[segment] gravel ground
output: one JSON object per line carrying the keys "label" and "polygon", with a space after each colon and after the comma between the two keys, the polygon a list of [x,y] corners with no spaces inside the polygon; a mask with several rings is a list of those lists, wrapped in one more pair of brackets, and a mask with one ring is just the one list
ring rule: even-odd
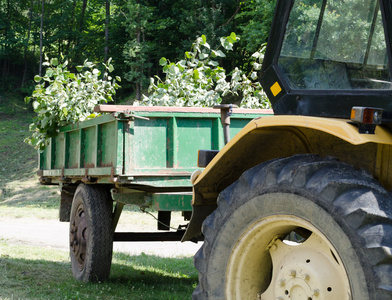
{"label": "gravel ground", "polygon": [[[10,244],[19,244],[60,249],[68,251],[68,237],[69,223],[65,223],[54,220],[49,220],[34,218],[14,218],[2,217],[0,220],[0,239],[5,239]],[[114,251],[126,253],[130,255],[139,255],[142,253],[164,257],[176,257],[193,256],[203,243],[196,244],[191,242],[148,242],[114,242]],[[136,230],[135,225],[129,224],[123,224],[119,223],[118,231],[132,231]]]}

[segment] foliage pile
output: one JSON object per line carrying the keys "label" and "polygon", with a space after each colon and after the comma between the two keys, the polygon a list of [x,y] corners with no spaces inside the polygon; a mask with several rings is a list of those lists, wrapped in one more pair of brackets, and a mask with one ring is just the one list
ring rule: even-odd
{"label": "foliage pile", "polygon": [[113,96],[119,86],[116,82],[121,80],[119,77],[113,78],[109,75],[114,69],[110,58],[106,64],[103,64],[104,70],[103,74],[93,63],[86,60],[82,66],[78,66],[76,73],[70,72],[67,67],[68,63],[66,60],[62,63],[56,58],[50,60],[47,58],[44,64],[47,68],[44,77],[36,76],[34,80],[38,83],[33,92],[31,97],[26,97],[25,102],[32,102],[32,106],[37,114],[29,128],[33,133],[31,137],[24,140],[38,150],[42,150],[47,146],[49,138],[56,135],[59,131],[59,127],[72,123],[95,117],[93,113],[94,107],[98,104],[105,103],[113,100]]}
{"label": "foliage pile", "polygon": [[[151,78],[149,90],[151,93],[149,97],[143,95],[143,101],[135,103],[140,105],[169,106],[204,106],[211,107],[224,101],[228,95],[231,100],[239,98],[240,106],[248,108],[264,108],[269,107],[269,103],[258,80],[257,71],[261,69],[261,64],[263,60],[264,56],[265,45],[252,55],[252,69],[247,76],[240,68],[236,67],[228,77],[226,70],[219,65],[219,59],[226,57],[225,53],[219,48],[213,50],[207,41],[206,36],[202,34],[193,44],[190,51],[185,52],[185,58],[176,63],[172,63],[165,58],[161,58],[160,63],[166,76],[165,81],[158,76]],[[233,50],[233,44],[239,40],[235,33],[231,33],[231,35],[220,39],[221,45],[226,51]]]}

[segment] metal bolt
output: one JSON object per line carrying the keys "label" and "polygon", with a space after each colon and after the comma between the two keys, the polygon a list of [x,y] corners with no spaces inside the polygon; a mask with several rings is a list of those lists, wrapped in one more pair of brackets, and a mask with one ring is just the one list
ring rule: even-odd
{"label": "metal bolt", "polygon": [[312,292],[314,292],[314,296],[319,296],[320,294],[320,293],[319,289],[316,289]]}
{"label": "metal bolt", "polygon": [[283,279],[281,280],[280,281],[280,285],[279,283],[280,287],[284,287],[286,282],[287,281]]}
{"label": "metal bolt", "polygon": [[296,277],[296,271],[295,270],[291,270],[290,272],[290,276],[295,277]]}
{"label": "metal bolt", "polygon": [[305,274],[305,280],[308,281],[310,280],[310,275],[309,274]]}

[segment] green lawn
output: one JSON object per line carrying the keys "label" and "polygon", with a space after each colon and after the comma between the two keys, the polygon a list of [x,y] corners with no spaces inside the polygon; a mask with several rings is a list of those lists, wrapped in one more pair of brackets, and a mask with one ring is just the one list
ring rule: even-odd
{"label": "green lawn", "polygon": [[149,255],[130,256],[122,253],[114,253],[110,281],[95,284],[78,282],[73,278],[70,269],[69,257],[68,252],[59,250],[8,244],[5,240],[0,240],[0,299],[189,299],[197,283],[197,272],[193,266],[192,258],[165,258]]}

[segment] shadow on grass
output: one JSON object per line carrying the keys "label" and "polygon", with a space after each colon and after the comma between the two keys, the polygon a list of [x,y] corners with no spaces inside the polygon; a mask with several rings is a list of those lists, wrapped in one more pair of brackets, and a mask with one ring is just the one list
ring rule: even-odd
{"label": "shadow on grass", "polygon": [[[197,282],[197,272],[193,266],[192,258],[163,258],[155,256],[142,254],[138,256],[131,256],[120,253],[114,253],[111,276],[107,282],[99,283],[83,283],[75,280],[72,276],[69,262],[61,258],[57,261],[52,261],[52,253],[48,254],[49,260],[34,258],[25,259],[21,258],[14,258],[10,255],[6,255],[0,251],[0,272],[1,276],[0,287],[2,297],[29,299],[190,299]],[[58,250],[42,249],[42,253],[37,256],[45,256],[45,252],[52,252]],[[31,256],[30,247],[21,247],[30,252],[27,256]],[[65,252],[59,252],[63,257]]]}

